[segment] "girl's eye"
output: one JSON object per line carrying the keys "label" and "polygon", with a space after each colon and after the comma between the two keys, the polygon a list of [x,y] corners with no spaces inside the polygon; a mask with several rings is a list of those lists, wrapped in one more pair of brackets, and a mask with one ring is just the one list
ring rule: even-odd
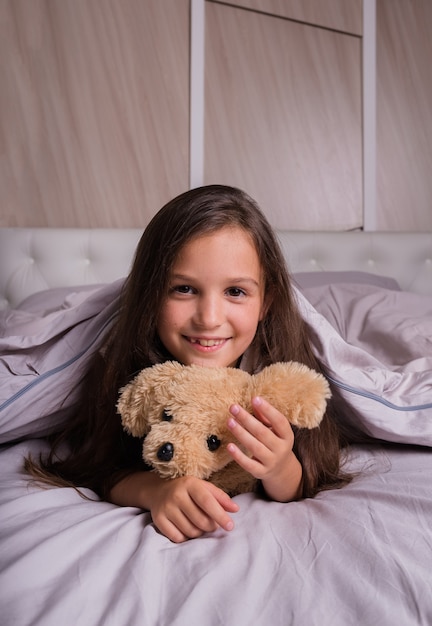
{"label": "girl's eye", "polygon": [[237,287],[232,287],[228,289],[227,292],[229,296],[237,298],[246,295],[245,292],[245,291]]}
{"label": "girl's eye", "polygon": [[173,292],[174,291],[181,294],[187,294],[192,293],[193,290],[192,289],[189,285],[177,285],[172,288]]}

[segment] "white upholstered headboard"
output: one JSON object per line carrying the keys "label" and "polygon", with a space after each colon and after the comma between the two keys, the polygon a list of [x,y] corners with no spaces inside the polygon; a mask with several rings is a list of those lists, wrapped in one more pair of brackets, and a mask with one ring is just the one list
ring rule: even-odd
{"label": "white upholstered headboard", "polygon": [[[68,286],[108,282],[124,276],[128,273],[136,245],[142,233],[142,229],[96,229],[0,228],[0,308],[17,304],[32,293],[53,287]],[[395,278],[403,289],[432,295],[432,233],[336,232],[307,232],[286,231],[278,233],[291,272],[330,271],[364,271]]]}

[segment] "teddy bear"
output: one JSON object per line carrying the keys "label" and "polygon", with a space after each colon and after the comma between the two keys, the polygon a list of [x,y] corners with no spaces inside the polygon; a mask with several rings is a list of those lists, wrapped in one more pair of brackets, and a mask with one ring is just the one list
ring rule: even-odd
{"label": "teddy bear", "polygon": [[318,426],[324,414],[330,394],[328,382],[324,376],[302,364],[295,362],[276,363],[263,368],[259,373],[252,375],[240,369],[229,367],[207,367],[195,365],[183,365],[173,360],[144,369],[138,373],[132,381],[121,389],[117,407],[124,429],[134,437],[144,437],[142,457],[145,462],[162,477],[168,479],[188,475],[192,475],[211,482],[232,496],[254,490],[259,482],[235,462],[227,450],[227,444],[235,440],[227,425],[230,416],[229,407],[235,403],[252,412],[251,398],[258,395],[264,398],[285,415],[291,424],[300,428],[314,428]]}

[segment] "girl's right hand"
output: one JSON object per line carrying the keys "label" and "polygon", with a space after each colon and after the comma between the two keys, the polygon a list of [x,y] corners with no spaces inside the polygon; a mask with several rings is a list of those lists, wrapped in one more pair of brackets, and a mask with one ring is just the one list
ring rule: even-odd
{"label": "girl's right hand", "polygon": [[142,508],[150,511],[154,523],[158,530],[173,542],[178,543],[200,536],[206,532],[213,532],[219,527],[229,531],[233,529],[234,524],[232,519],[228,513],[236,513],[240,507],[223,491],[208,481],[189,476],[168,480],[162,479],[152,471],[132,473],[115,484],[110,493],[110,501],[121,506],[132,506]]}
{"label": "girl's right hand", "polygon": [[238,511],[239,507],[226,493],[209,482],[190,476],[169,480],[163,480],[154,492],[150,509],[153,521],[158,530],[172,541],[178,543],[198,537],[207,532],[214,532],[219,526],[229,532],[234,528],[234,524],[227,512],[234,513]]}

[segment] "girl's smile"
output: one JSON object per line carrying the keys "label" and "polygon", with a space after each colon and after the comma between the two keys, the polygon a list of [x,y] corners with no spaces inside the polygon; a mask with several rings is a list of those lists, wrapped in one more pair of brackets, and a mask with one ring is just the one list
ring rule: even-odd
{"label": "girl's smile", "polygon": [[161,340],[173,357],[186,365],[194,363],[209,366],[234,366],[253,340],[258,324],[264,314],[264,281],[258,255],[250,236],[239,226],[223,228],[215,232],[197,237],[186,244],[181,250],[171,272],[168,291],[159,317],[158,332]]}
{"label": "girl's smile", "polygon": [[223,344],[227,340],[223,339],[210,339],[190,338],[191,337],[187,338],[192,344],[196,344],[198,349],[199,347],[206,348],[215,348]]}

